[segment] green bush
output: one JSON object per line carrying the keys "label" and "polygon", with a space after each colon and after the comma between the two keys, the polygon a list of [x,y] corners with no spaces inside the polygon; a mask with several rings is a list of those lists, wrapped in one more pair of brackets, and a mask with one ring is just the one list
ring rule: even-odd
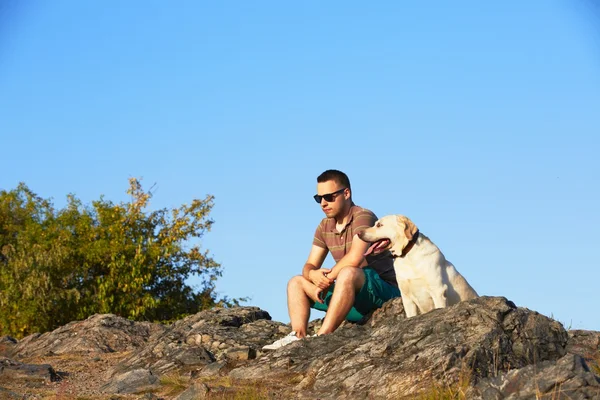
{"label": "green bush", "polygon": [[[134,320],[164,321],[176,319],[216,305],[234,306],[245,299],[216,299],[215,282],[222,272],[221,266],[197,245],[187,245],[191,240],[198,241],[210,228],[213,222],[208,216],[213,206],[213,196],[208,196],[202,200],[194,199],[191,203],[174,209],[146,210],[152,194],[143,190],[138,179],[130,179],[130,202],[115,204],[102,198],[85,207],[73,194],[68,196],[67,206],[56,211],[51,201],[40,198],[22,183],[13,191],[0,191],[0,334],[19,338],[34,332],[46,332],[71,321],[83,319],[95,313],[111,313]],[[196,290],[184,282],[192,275],[201,276],[202,286]]]}

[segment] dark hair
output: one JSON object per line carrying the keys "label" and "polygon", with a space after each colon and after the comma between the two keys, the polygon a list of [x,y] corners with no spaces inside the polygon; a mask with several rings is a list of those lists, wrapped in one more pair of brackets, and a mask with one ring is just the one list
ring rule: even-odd
{"label": "dark hair", "polygon": [[351,189],[350,182],[348,176],[344,173],[338,170],[331,169],[323,172],[317,178],[317,183],[322,183],[328,181],[334,181],[341,185],[345,188]]}

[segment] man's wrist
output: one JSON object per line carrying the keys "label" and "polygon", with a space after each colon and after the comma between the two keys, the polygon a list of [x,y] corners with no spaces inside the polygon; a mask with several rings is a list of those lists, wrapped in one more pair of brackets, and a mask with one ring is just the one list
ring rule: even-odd
{"label": "man's wrist", "polygon": [[304,268],[303,269],[303,274],[302,274],[304,278],[310,281],[311,280],[310,275],[311,272],[315,270],[310,264],[306,264]]}

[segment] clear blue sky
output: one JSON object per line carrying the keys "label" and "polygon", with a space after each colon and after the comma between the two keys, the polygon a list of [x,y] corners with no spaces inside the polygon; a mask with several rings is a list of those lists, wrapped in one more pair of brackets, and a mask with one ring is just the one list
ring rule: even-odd
{"label": "clear blue sky", "polygon": [[600,330],[600,155],[600,10],[587,0],[398,2],[282,2],[120,1],[108,2],[7,0],[0,3],[0,189],[13,190],[21,180],[42,197],[52,198],[59,208],[71,192],[88,204],[104,194],[108,200],[125,201],[128,177],[141,177],[146,188],[158,184],[151,208],[174,207],[209,194],[215,195],[214,228],[201,242],[225,269],[217,285],[220,295],[252,297],[249,303],[267,310],[275,320],[287,322],[286,281],[301,270],[310,249],[313,233],[323,214],[313,199],[317,176],[328,167],[344,170],[351,179],[355,202],[381,216],[396,213],[408,215],[482,295],[502,296],[576,328]]}

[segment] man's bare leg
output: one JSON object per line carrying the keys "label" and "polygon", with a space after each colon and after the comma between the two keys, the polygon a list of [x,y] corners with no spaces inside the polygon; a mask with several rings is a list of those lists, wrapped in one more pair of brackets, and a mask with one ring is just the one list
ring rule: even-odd
{"label": "man's bare leg", "polygon": [[318,332],[318,335],[331,333],[337,329],[342,323],[354,304],[356,293],[358,293],[364,284],[366,279],[363,269],[348,267],[341,270],[335,283],[335,288],[327,311],[322,325]]}
{"label": "man's bare leg", "polygon": [[287,291],[288,309],[292,330],[295,331],[298,338],[302,338],[306,336],[307,329],[310,312],[310,301],[317,301],[318,287],[308,280],[301,276],[294,276],[288,283]]}

